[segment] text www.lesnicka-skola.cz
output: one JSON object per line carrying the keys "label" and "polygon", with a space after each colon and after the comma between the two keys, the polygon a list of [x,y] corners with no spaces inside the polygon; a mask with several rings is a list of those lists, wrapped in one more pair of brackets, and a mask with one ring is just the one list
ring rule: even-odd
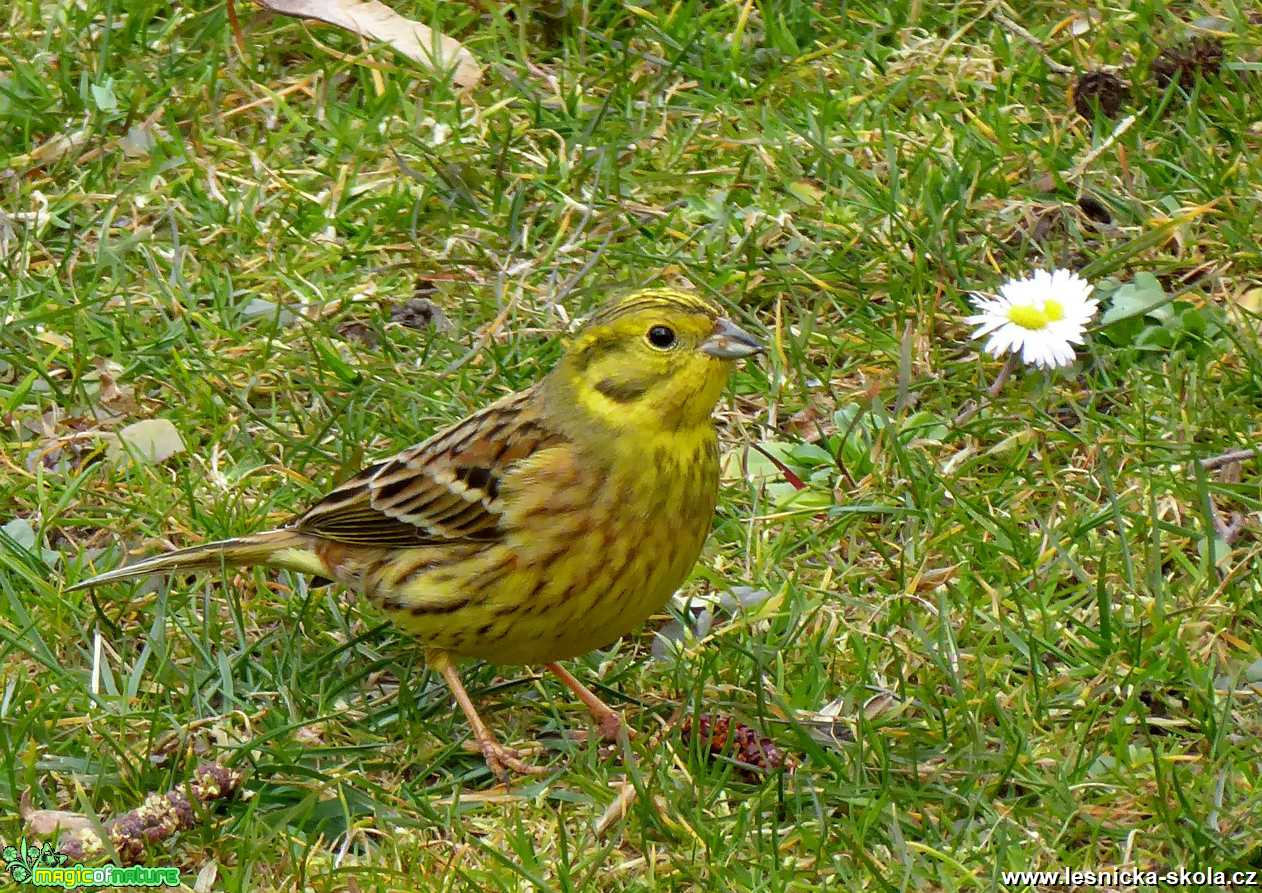
{"label": "text www.lesnicka-skola.cz", "polygon": [[1100,870],[1062,868],[1054,871],[1001,871],[1001,882],[1008,886],[1158,886],[1174,886],[1229,885],[1237,887],[1262,886],[1262,872],[1254,870],[1226,871],[1212,868],[1195,870],[1183,868],[1162,871],[1127,868]]}

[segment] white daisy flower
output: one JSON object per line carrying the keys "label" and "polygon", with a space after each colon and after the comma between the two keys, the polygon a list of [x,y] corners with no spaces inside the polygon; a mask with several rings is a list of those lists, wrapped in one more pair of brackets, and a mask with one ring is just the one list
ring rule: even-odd
{"label": "white daisy flower", "polygon": [[1046,369],[1069,365],[1075,358],[1074,344],[1084,344],[1083,332],[1097,312],[1098,302],[1089,297],[1094,287],[1075,273],[1064,270],[1035,270],[1030,278],[1010,280],[1002,285],[995,299],[974,295],[976,314],[967,318],[966,322],[977,327],[973,338],[988,337],[983,349],[993,356],[1000,356],[1009,351],[1020,356],[1024,363]]}

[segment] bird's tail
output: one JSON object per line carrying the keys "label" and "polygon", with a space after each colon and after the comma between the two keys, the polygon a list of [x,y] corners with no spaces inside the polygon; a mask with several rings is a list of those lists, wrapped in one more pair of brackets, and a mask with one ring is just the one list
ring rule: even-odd
{"label": "bird's tail", "polygon": [[72,591],[156,573],[212,569],[223,566],[264,565],[287,568],[310,574],[325,574],[323,564],[311,547],[309,537],[294,530],[279,529],[238,538],[218,541],[156,555],[77,583],[66,591]]}

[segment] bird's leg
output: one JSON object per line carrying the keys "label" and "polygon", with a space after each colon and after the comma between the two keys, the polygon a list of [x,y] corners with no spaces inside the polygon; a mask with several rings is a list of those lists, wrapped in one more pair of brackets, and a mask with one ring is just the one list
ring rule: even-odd
{"label": "bird's leg", "polygon": [[516,752],[500,744],[482,720],[464,686],[449,653],[439,650],[432,650],[427,653],[427,664],[438,671],[451,691],[468,721],[476,743],[489,769],[508,787],[509,783],[508,769],[527,775],[547,774],[547,768],[533,766],[521,760]]}
{"label": "bird's leg", "polygon": [[567,686],[571,689],[590,711],[603,739],[607,742],[616,743],[624,730],[631,734],[620,714],[606,704],[559,663],[553,662],[545,666]]}

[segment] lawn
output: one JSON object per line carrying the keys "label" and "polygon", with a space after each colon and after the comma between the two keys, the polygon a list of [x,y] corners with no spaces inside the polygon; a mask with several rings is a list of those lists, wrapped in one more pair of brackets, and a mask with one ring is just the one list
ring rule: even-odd
{"label": "lawn", "polygon": [[[105,823],[216,762],[244,774],[239,795],[197,808],[192,828],[148,846],[143,864],[178,866],[196,891],[994,889],[1011,869],[1262,869],[1262,459],[1248,451],[1262,442],[1262,18],[1241,0],[1113,3],[726,2],[391,3],[463,42],[486,68],[480,85],[460,93],[390,49],[237,1],[239,45],[223,1],[14,0],[0,14],[0,839],[14,844],[53,808]],[[504,789],[467,747],[468,726],[415,644],[352,594],[287,573],[219,572],[65,594],[72,583],[138,555],[275,526],[372,459],[409,445],[547,371],[571,322],[617,291],[656,284],[696,288],[772,347],[738,373],[718,412],[726,476],[711,537],[673,612],[572,669],[624,712],[636,735],[624,750],[588,738],[585,709],[540,668],[468,666],[465,683],[503,738],[552,770]],[[1072,366],[1052,371],[1006,366],[970,337],[971,296],[1049,266],[1076,270],[1094,283],[1104,311]],[[698,732],[702,719],[773,741],[786,766],[753,766]],[[1119,109],[1070,88],[1088,70],[1110,71],[1129,85]]]}

